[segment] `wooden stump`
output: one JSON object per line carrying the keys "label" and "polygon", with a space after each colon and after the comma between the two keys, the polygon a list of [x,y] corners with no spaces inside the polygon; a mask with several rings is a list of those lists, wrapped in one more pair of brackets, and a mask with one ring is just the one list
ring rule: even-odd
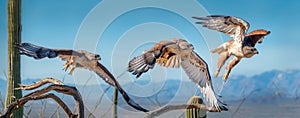
{"label": "wooden stump", "polygon": [[[186,118],[206,118],[206,110],[197,108],[189,108],[191,109],[186,109]],[[199,96],[194,96],[191,98],[190,99],[187,104],[189,105],[192,104],[204,104],[202,98]]]}

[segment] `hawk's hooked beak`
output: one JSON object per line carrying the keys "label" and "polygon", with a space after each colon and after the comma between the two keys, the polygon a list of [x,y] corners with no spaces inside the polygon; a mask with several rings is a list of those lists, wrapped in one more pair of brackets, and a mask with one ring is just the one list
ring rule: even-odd
{"label": "hawk's hooked beak", "polygon": [[258,44],[262,43],[262,40],[261,40],[257,42],[260,43]]}
{"label": "hawk's hooked beak", "polygon": [[259,54],[258,50],[255,48],[252,50],[254,53],[255,54]]}
{"label": "hawk's hooked beak", "polygon": [[100,55],[96,54],[98,55],[95,55],[95,60],[101,60],[101,59]]}

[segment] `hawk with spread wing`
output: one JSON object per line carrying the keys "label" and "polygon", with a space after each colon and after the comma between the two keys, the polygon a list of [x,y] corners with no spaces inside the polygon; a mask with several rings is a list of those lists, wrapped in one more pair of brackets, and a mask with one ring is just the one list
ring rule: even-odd
{"label": "hawk with spread wing", "polygon": [[193,51],[194,49],[193,45],[182,39],[172,39],[168,40],[157,42],[151,49],[145,51],[142,55],[135,57],[129,62],[128,67],[128,71],[135,75],[137,79],[139,77],[150,69],[153,69],[156,63],[163,67],[168,68],[177,68],[182,67],[185,72],[188,76],[200,89],[203,95],[211,106],[215,108],[219,111],[228,110],[225,104],[220,101],[219,98],[214,91],[211,80],[211,77],[209,72],[207,63],[195,52]]}
{"label": "hawk with spread wing", "polygon": [[269,31],[262,29],[255,30],[249,33],[247,33],[248,30],[250,26],[248,22],[240,18],[232,16],[212,15],[214,16],[200,17],[192,17],[201,21],[197,22],[196,23],[196,24],[200,24],[204,27],[208,28],[209,29],[220,31],[233,38],[233,40],[229,40],[210,52],[214,53],[218,53],[219,55],[217,70],[214,74],[216,78],[218,76],[221,69],[225,62],[229,57],[233,55],[234,57],[228,64],[226,70],[227,70],[223,77],[224,81],[227,81],[229,74],[234,66],[238,64],[242,58],[250,58],[254,55],[259,53],[257,49],[255,47],[256,43],[262,43],[262,41],[266,35],[270,34],[270,31]]}
{"label": "hawk with spread wing", "polygon": [[116,87],[118,90],[122,95],[126,102],[131,106],[136,109],[144,112],[148,112],[149,111],[143,108],[138,104],[133,101],[121,87],[114,77],[102,64],[98,62],[101,58],[100,59],[100,55],[91,53],[83,50],[76,51],[72,50],[64,49],[52,49],[46,48],[29,43],[23,43],[15,45],[17,46],[15,47],[19,50],[20,54],[26,55],[27,56],[32,57],[35,59],[40,59],[48,57],[49,58],[53,58],[58,57],[62,59],[63,61],[67,61],[65,65],[64,64],[64,69],[67,70],[71,65],[70,73],[71,75],[75,68],[82,68],[87,69],[94,72],[100,77],[107,83],[112,86]]}

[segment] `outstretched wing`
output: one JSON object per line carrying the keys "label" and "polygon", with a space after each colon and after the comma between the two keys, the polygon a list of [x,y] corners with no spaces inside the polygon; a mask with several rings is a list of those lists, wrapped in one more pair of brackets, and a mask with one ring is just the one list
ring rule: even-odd
{"label": "outstretched wing", "polygon": [[[131,60],[129,61],[128,66],[128,71],[137,76],[135,77],[138,78],[142,75],[142,74],[147,72],[148,70],[153,69],[153,68],[155,65],[155,63],[159,63],[162,61],[167,61],[171,56],[167,56],[171,54],[171,52],[166,50],[172,49],[169,47],[176,46],[176,40],[167,40],[165,41],[161,41],[154,45],[152,49],[145,51],[142,55],[135,57]],[[179,67],[178,63],[176,67]]]}
{"label": "outstretched wing", "polygon": [[[16,45],[16,47],[20,53],[33,58],[38,59],[47,58],[45,57],[52,58],[59,57],[63,60],[67,61],[73,56],[77,57],[88,56],[92,54],[88,52],[84,51],[62,50],[64,49],[52,49],[46,48],[29,43],[24,43]],[[117,88],[124,98],[127,103],[134,108],[141,111],[147,112],[149,111],[143,108],[138,104],[133,101],[121,87],[114,77],[103,65],[98,62],[96,63],[91,62],[93,61],[87,60],[88,61],[81,60],[82,62],[74,60],[77,62],[73,62],[82,65],[77,67],[79,67],[93,71],[99,76],[107,83],[113,86],[117,87]],[[100,55],[96,55],[94,56],[98,56]],[[87,57],[84,59],[88,59]]]}
{"label": "outstretched wing", "polygon": [[239,43],[242,43],[243,39],[246,34],[246,33],[250,26],[248,22],[240,18],[232,16],[213,15],[212,16],[202,17],[192,17],[202,21],[196,22],[196,24],[200,24],[204,27],[206,27],[210,29],[215,30],[222,32],[231,37],[236,41]]}
{"label": "outstretched wing", "polygon": [[[194,52],[192,51],[193,49],[192,45],[191,45],[184,40],[177,40],[174,44],[170,44],[162,48],[159,56],[148,54],[149,52],[144,53],[143,55],[135,58],[129,62],[129,69],[133,74],[137,74],[138,76],[137,77],[143,73],[147,72],[149,69],[144,69],[143,67],[147,68],[148,65],[154,66],[155,62],[156,63],[163,67],[168,68],[177,68],[181,66],[192,81],[197,84],[204,96],[211,106],[215,107],[219,111],[223,110],[227,110],[226,105],[219,101],[219,99],[216,95],[213,89],[211,82],[211,78],[208,69],[208,67],[204,60]],[[145,63],[147,58],[151,58],[151,60],[153,59],[156,61],[151,61],[151,63]]]}
{"label": "outstretched wing", "polygon": [[139,56],[135,57],[129,62],[128,67],[128,71],[131,72],[132,72],[132,74],[136,75],[136,78],[138,78],[144,73],[151,69],[155,66],[156,58],[154,54],[152,53],[154,52],[145,52],[145,53]]}
{"label": "outstretched wing", "polygon": [[190,56],[182,59],[181,65],[184,70],[188,76],[193,82],[197,84],[197,85],[200,89],[203,95],[211,106],[215,107],[216,109],[220,111],[223,110],[229,110],[226,108],[226,104],[222,103],[216,95],[213,88],[211,81],[211,77],[209,71],[207,63],[198,55],[193,51],[190,55]]}
{"label": "outstretched wing", "polygon": [[246,35],[245,39],[249,40],[249,39],[252,41],[248,41],[253,43],[253,47],[256,43],[262,43],[262,41],[264,37],[265,36],[271,33],[272,32],[267,30],[262,29],[256,30],[255,30],[251,32]]}
{"label": "outstretched wing", "polygon": [[93,70],[94,72],[108,83],[113,86],[117,87],[118,91],[120,92],[127,103],[131,106],[136,109],[144,112],[148,112],[149,111],[143,108],[138,104],[132,100],[122,88],[111,73],[101,64],[99,63],[97,63],[97,65]]}
{"label": "outstretched wing", "polygon": [[25,56],[33,57],[35,59],[40,59],[48,57],[48,58],[52,58],[59,57],[63,60],[66,61],[71,56],[76,56],[74,55],[81,56],[82,56],[82,54],[77,52],[77,51],[70,50],[66,49],[51,49],[39,46],[29,43],[20,43],[22,44],[17,44],[16,47],[19,50],[20,54],[27,55]]}

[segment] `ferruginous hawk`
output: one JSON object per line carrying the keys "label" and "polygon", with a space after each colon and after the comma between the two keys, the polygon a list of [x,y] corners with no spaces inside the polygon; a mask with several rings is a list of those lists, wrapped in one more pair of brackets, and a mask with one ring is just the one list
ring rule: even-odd
{"label": "ferruginous hawk", "polygon": [[29,43],[20,43],[22,44],[17,44],[16,47],[19,51],[20,53],[27,56],[32,57],[35,59],[40,59],[48,57],[49,58],[53,58],[58,57],[62,59],[63,61],[67,61],[65,65],[64,64],[64,69],[67,70],[71,65],[70,73],[71,75],[75,68],[82,68],[87,69],[94,72],[100,77],[107,83],[117,88],[119,92],[120,92],[127,103],[134,108],[141,111],[147,112],[149,111],[143,108],[138,104],[133,101],[122,88],[116,80],[114,76],[100,63],[98,62],[101,58],[100,59],[100,55],[91,53],[83,50],[73,51],[75,50],[63,49],[52,49],[39,46]]}
{"label": "ferruginous hawk", "polygon": [[240,18],[232,16],[212,15],[214,16],[200,17],[192,17],[201,21],[195,23],[197,24],[201,24],[203,27],[225,33],[227,35],[233,38],[233,40],[229,40],[210,52],[214,53],[218,53],[219,55],[217,70],[214,74],[216,78],[218,76],[221,69],[225,62],[229,57],[233,55],[234,57],[228,64],[226,70],[227,70],[223,77],[224,81],[227,81],[229,74],[234,66],[238,64],[242,58],[250,58],[254,55],[259,53],[257,49],[255,47],[256,43],[262,43],[262,41],[266,35],[270,34],[270,31],[265,30],[261,29],[255,30],[249,33],[247,33],[248,30],[250,26],[248,22]]}
{"label": "ferruginous hawk", "polygon": [[139,77],[150,69],[153,69],[156,63],[163,67],[168,68],[177,68],[182,67],[185,72],[188,76],[200,89],[203,95],[211,106],[217,109],[218,111],[227,110],[226,104],[223,104],[220,100],[219,96],[217,96],[212,86],[211,77],[209,72],[207,63],[195,52],[194,53],[194,48],[192,44],[191,44],[185,40],[181,39],[172,39],[168,40],[161,41],[157,43],[150,49],[145,51],[142,55],[135,57],[129,62],[128,67],[128,71],[135,75],[137,79]]}

